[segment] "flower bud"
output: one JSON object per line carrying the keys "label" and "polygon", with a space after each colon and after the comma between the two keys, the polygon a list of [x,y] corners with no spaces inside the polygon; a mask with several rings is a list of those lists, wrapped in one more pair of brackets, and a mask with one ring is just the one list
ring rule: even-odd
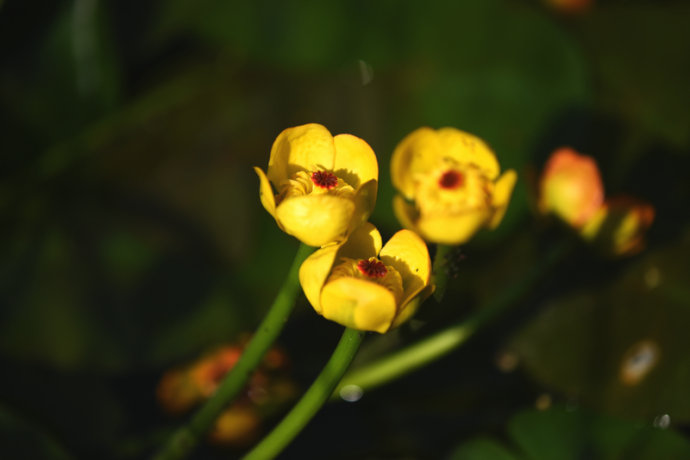
{"label": "flower bud", "polygon": [[605,252],[617,256],[635,254],[644,248],[645,241],[644,236],[653,222],[655,215],[654,207],[647,203],[631,197],[619,196],[607,200],[594,216],[583,228],[581,233],[584,238],[591,241]]}
{"label": "flower bud", "polygon": [[564,147],[557,150],[552,154],[546,164],[540,180],[538,209],[544,214],[553,213],[569,225],[577,229],[582,228],[595,214],[603,204],[604,192],[602,180],[595,160],[591,157],[579,154],[571,148]]}

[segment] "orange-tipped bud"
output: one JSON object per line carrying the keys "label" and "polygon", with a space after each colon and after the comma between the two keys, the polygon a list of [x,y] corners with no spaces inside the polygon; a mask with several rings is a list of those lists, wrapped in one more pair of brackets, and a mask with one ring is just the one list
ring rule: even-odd
{"label": "orange-tipped bud", "polygon": [[579,154],[571,148],[563,147],[553,152],[546,164],[540,180],[538,209],[544,214],[553,213],[574,228],[580,229],[595,215],[602,205],[604,200],[604,193],[602,180],[595,160],[591,157]]}

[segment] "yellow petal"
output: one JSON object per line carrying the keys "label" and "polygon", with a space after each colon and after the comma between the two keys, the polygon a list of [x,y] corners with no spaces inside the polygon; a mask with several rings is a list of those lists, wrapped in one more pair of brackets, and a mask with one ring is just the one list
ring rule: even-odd
{"label": "yellow petal", "polygon": [[418,217],[418,213],[412,204],[408,203],[401,195],[396,195],[393,200],[393,209],[396,216],[402,227],[412,230],[417,231],[416,221]]}
{"label": "yellow petal", "polygon": [[408,302],[400,305],[398,313],[391,326],[391,329],[397,327],[405,322],[415,314],[422,302],[432,294],[435,288],[435,285],[428,285],[418,294]]}
{"label": "yellow petal", "polygon": [[437,130],[437,134],[439,139],[439,147],[446,157],[452,158],[459,163],[472,164],[478,167],[489,179],[493,180],[499,175],[500,169],[498,162],[494,153],[485,142],[476,136],[454,128],[448,127]]}
{"label": "yellow petal", "polygon": [[350,230],[353,230],[368,220],[375,206],[378,182],[372,179],[365,183],[357,189],[354,201],[356,209],[350,226]]}
{"label": "yellow petal", "polygon": [[373,224],[367,222],[359,227],[349,236],[347,240],[342,246],[339,255],[355,259],[367,259],[371,257],[375,257],[381,250],[382,244],[382,239],[380,233]]}
{"label": "yellow petal", "polygon": [[403,139],[394,150],[391,160],[391,178],[394,186],[408,199],[412,199],[414,195],[415,176],[421,173],[425,173],[438,166],[438,162],[444,155],[440,150],[438,137],[435,131],[427,127],[423,127],[412,132]]}
{"label": "yellow petal", "polygon": [[356,189],[361,185],[371,180],[378,181],[378,165],[376,155],[370,146],[363,140],[355,136],[348,134],[341,134],[334,137],[335,151],[334,171],[337,176],[341,177],[350,185]]}
{"label": "yellow petal", "polygon": [[299,270],[299,280],[306,297],[317,313],[322,314],[320,302],[321,291],[325,282],[329,275],[341,244],[332,244],[316,251],[309,256],[302,264]]}
{"label": "yellow petal", "polygon": [[467,242],[487,221],[490,214],[488,209],[483,208],[481,209],[471,210],[462,214],[446,215],[422,216],[417,223],[420,235],[428,241],[433,242],[450,245],[457,245]]}
{"label": "yellow petal", "polygon": [[401,305],[406,304],[429,283],[431,272],[431,262],[426,243],[415,233],[409,230],[399,230],[385,245],[379,255],[380,260],[385,264],[393,267],[401,274],[403,286],[403,293]]}
{"label": "yellow petal", "polygon": [[270,155],[267,177],[277,187],[299,171],[332,170],[335,157],[335,148],[332,135],[324,126],[317,124],[308,124],[286,129],[279,134],[273,144]]}
{"label": "yellow petal", "polygon": [[387,289],[377,284],[364,280],[347,277],[343,277],[327,283],[322,290],[321,297],[322,315],[326,318],[348,327],[354,328],[359,330],[372,331],[383,333],[389,329],[396,314],[396,304],[393,294]]}
{"label": "yellow petal", "polygon": [[495,228],[499,225],[503,218],[507,209],[517,178],[517,173],[513,170],[508,170],[499,178],[494,187],[492,204],[494,209],[494,213],[488,226],[491,230]]}
{"label": "yellow petal", "polygon": [[275,218],[275,197],[272,189],[268,179],[265,173],[259,167],[254,167],[254,170],[258,176],[260,180],[260,200],[264,208]]}
{"label": "yellow petal", "polygon": [[326,246],[316,251],[306,259],[300,267],[299,274],[300,283],[307,298],[316,311],[321,315],[320,297],[323,286],[331,271],[334,261],[341,256],[349,257],[355,259],[367,259],[376,255],[381,250],[382,240],[379,232],[373,224],[367,222],[356,229],[345,242]]}
{"label": "yellow petal", "polygon": [[285,199],[276,208],[276,218],[283,227],[285,232],[294,236],[304,243],[311,246],[323,246],[330,243],[344,240],[347,235],[349,227],[355,208],[354,202],[350,199],[332,195],[321,194],[292,197]]}

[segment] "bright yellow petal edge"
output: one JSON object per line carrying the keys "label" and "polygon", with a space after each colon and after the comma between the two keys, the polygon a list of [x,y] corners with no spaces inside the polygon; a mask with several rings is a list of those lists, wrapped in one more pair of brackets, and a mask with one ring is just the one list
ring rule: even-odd
{"label": "bright yellow petal edge", "polygon": [[343,254],[348,257],[362,259],[371,257],[379,252],[383,243],[379,231],[370,223],[365,223],[353,232],[346,242],[329,245],[317,250],[304,261],[299,270],[299,280],[306,297],[317,313],[322,314],[321,303],[321,291],[336,259]]}
{"label": "bright yellow petal edge", "polygon": [[494,153],[491,149],[483,140],[476,136],[466,132],[450,127],[438,129],[437,134],[441,148],[445,155],[453,159],[461,164],[470,164],[475,166],[481,170],[490,180],[494,180],[499,175],[500,169],[498,161]]}
{"label": "bright yellow petal edge", "polygon": [[431,273],[431,261],[426,244],[417,234],[409,230],[400,230],[385,244],[378,256],[384,264],[393,266],[402,276],[404,290],[401,305],[403,306],[429,284]]}
{"label": "bright yellow petal edge", "polygon": [[437,134],[432,128],[422,127],[408,134],[396,147],[391,158],[391,179],[395,188],[407,199],[412,199],[414,195],[414,176],[433,169],[443,154],[440,148]]}
{"label": "bright yellow petal edge", "polygon": [[517,173],[513,170],[506,170],[500,178],[496,181],[493,194],[493,201],[492,205],[494,209],[494,213],[489,223],[488,227],[491,229],[495,229],[501,222],[505,214],[512,195],[513,190],[517,181]]}
{"label": "bright yellow petal edge", "polygon": [[254,170],[258,176],[260,181],[260,200],[264,208],[268,211],[271,216],[275,218],[276,214],[275,209],[276,207],[274,194],[268,178],[264,172],[259,167],[254,167]]}
{"label": "bright yellow petal edge", "polygon": [[307,299],[318,314],[322,314],[320,299],[321,297],[321,290],[329,274],[337,255],[338,251],[342,245],[342,244],[334,244],[319,249],[310,255],[301,265],[299,271],[299,281]]}
{"label": "bright yellow petal edge", "polygon": [[335,147],[333,137],[326,127],[319,124],[313,123],[285,129],[281,132],[273,143],[270,154],[267,176],[271,183],[278,186],[301,170],[325,169],[330,171],[333,167],[335,156]]}
{"label": "bright yellow petal edge", "polygon": [[344,178],[352,187],[356,189],[365,183],[371,180],[378,181],[378,162],[375,154],[372,148],[362,139],[349,134],[341,134],[334,137],[335,151],[335,159],[333,168],[336,175]]}
{"label": "bright yellow petal edge", "polygon": [[437,243],[449,245],[457,245],[462,244],[468,241],[485,225],[492,212],[487,208],[474,208],[458,214],[451,214],[420,217],[417,223],[420,234],[425,239]]}

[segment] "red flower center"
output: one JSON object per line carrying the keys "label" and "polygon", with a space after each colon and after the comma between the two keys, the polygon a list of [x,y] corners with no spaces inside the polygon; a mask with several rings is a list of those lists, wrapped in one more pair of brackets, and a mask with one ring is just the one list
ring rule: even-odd
{"label": "red flower center", "polygon": [[381,261],[374,259],[363,259],[358,262],[357,267],[361,273],[369,277],[374,278],[381,278],[387,275],[387,270],[385,266]]}
{"label": "red flower center", "polygon": [[446,189],[455,189],[463,185],[464,181],[464,177],[462,173],[452,170],[450,170],[443,173],[438,182],[440,187]]}
{"label": "red flower center", "polygon": [[312,182],[317,186],[329,190],[335,188],[338,182],[338,178],[332,173],[325,171],[316,171],[312,173],[311,178]]}

